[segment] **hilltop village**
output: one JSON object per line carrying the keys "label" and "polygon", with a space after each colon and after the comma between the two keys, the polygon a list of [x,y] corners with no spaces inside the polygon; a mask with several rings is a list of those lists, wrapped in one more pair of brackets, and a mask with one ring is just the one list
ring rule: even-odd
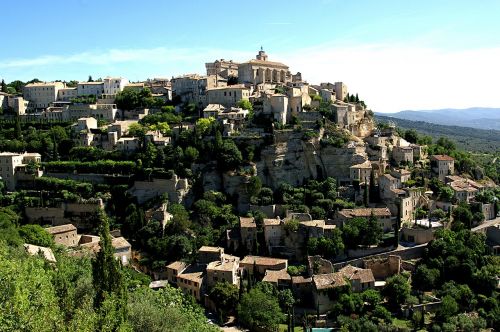
{"label": "hilltop village", "polygon": [[[42,253],[47,261],[57,262],[52,249],[62,247],[70,257],[94,257],[100,250],[100,222],[109,220],[112,252],[122,265],[150,276],[152,290],[176,286],[215,315],[218,324],[237,323],[253,330],[276,330],[280,325],[312,327],[354,327],[353,315],[363,317],[379,329],[394,323],[391,314],[419,326],[460,326],[450,318],[457,315],[479,328],[498,326],[497,288],[499,284],[498,255],[500,251],[499,189],[496,183],[470,164],[446,137],[433,142],[431,138],[397,128],[391,123],[377,123],[366,102],[343,82],[308,84],[300,72],[292,73],[287,65],[273,60],[261,49],[253,59],[242,63],[221,59],[206,64],[206,73],[133,82],[121,77],[89,78],[87,82],[2,82],[0,165],[2,207],[10,206],[19,216],[18,224],[43,226],[34,230],[51,235],[52,247],[35,240],[23,243],[28,253]],[[252,316],[247,310],[258,311],[255,292],[279,298],[279,313],[271,320]],[[469,304],[462,293],[449,295],[440,290],[445,281],[448,288],[462,286],[492,300],[478,299]],[[466,248],[468,241],[484,241],[483,247]],[[449,252],[459,242],[461,250]]]}

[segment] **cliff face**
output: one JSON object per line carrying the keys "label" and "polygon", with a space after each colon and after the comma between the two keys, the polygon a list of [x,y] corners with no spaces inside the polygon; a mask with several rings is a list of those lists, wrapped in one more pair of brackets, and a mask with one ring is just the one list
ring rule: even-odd
{"label": "cliff face", "polygon": [[261,153],[261,161],[257,163],[257,175],[261,178],[264,185],[273,188],[277,188],[281,182],[285,182],[294,185],[298,185],[302,184],[304,180],[321,177],[330,176],[340,180],[345,180],[349,179],[349,167],[358,164],[365,162],[368,158],[363,143],[354,144],[349,147],[338,148],[331,146],[322,147],[319,143],[319,138],[314,138],[310,140],[306,141],[291,134],[287,141],[280,141],[263,149]]}

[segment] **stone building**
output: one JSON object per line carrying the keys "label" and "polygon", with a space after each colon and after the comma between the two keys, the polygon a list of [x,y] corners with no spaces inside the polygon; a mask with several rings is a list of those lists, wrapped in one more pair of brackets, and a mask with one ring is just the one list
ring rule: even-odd
{"label": "stone building", "polygon": [[33,109],[43,109],[49,107],[51,103],[55,102],[57,100],[59,88],[60,89],[66,88],[63,82],[44,82],[42,83],[31,83],[26,85],[23,89],[23,95],[24,99],[29,101],[29,107]]}
{"label": "stone building", "polygon": [[206,92],[207,96],[207,104],[220,104],[226,107],[236,106],[239,101],[244,99],[248,100],[252,93],[251,89],[242,84],[237,84],[239,85],[234,85],[218,87],[209,88]]}
{"label": "stone building", "polygon": [[279,218],[273,219],[264,219],[263,222],[264,236],[266,245],[268,248],[269,252],[272,252],[272,248],[280,245],[282,241],[283,235],[283,223]]}
{"label": "stone building", "polygon": [[205,63],[206,71],[207,76],[213,75],[217,75],[227,79],[231,77],[238,77],[238,69],[239,63],[228,60],[220,59],[209,63]]}
{"label": "stone building", "polygon": [[257,240],[257,226],[253,217],[240,217],[240,233],[241,245],[245,247],[249,252],[252,252],[254,248],[253,247]]}
{"label": "stone building", "polygon": [[256,272],[263,276],[267,270],[278,270],[287,269],[288,265],[288,260],[284,259],[267,257],[259,256],[253,256],[249,255],[244,257],[240,262],[240,268],[247,273],[254,274],[254,267],[256,270]]}
{"label": "stone building", "polygon": [[66,224],[64,225],[49,227],[45,229],[48,233],[52,235],[55,243],[61,245],[68,247],[72,247],[78,245],[79,240],[77,233],[77,229],[74,225],[70,224]]}
{"label": "stone building", "polygon": [[[27,167],[30,162],[35,163],[41,163],[41,155],[37,153],[30,153],[26,152],[22,153],[4,152],[0,152],[0,176],[2,180],[3,180],[8,191],[14,191],[19,177],[23,174],[29,173]],[[42,175],[42,172],[38,170],[34,170],[33,176],[38,177]]]}
{"label": "stone building", "polygon": [[357,208],[355,209],[345,209],[335,212],[334,220],[338,224],[343,225],[347,224],[351,220],[355,218],[364,218],[369,219],[373,213],[377,220],[382,227],[385,232],[390,231],[394,229],[394,221],[391,214],[390,210],[387,208]]}
{"label": "stone building", "polygon": [[105,83],[103,82],[79,82],[77,85],[77,96],[85,96],[92,95],[97,97],[102,95],[104,92],[105,87]]}
{"label": "stone building", "polygon": [[177,277],[177,285],[185,294],[193,296],[197,301],[201,301],[203,295],[205,290],[205,281],[206,281],[204,268],[199,266],[194,265],[190,265],[180,273]]}
{"label": "stone building", "polygon": [[242,63],[238,65],[238,80],[240,83],[256,85],[268,83],[273,84],[285,84],[291,81],[291,74],[289,70],[289,67],[282,63],[269,61],[267,55],[263,49],[261,48],[255,59]]}
{"label": "stone building", "polygon": [[452,157],[445,155],[430,155],[431,169],[433,174],[437,176],[443,183],[447,175],[453,175],[454,171],[454,160]]}
{"label": "stone building", "polygon": [[413,155],[414,149],[410,146],[395,146],[392,151],[392,156],[395,162],[399,164],[400,163],[404,162],[405,163],[412,163],[414,159],[414,153]]}
{"label": "stone building", "polygon": [[240,281],[238,273],[240,260],[238,257],[226,254],[222,254],[220,260],[213,261],[208,264],[206,270],[207,274],[206,281],[209,288],[214,286],[218,282],[227,282],[236,286],[239,287]]}
{"label": "stone building", "polygon": [[173,96],[179,98],[183,102],[193,102],[202,107],[208,106],[207,94],[207,90],[219,87],[223,87],[227,85],[227,81],[221,77],[214,75],[203,76],[196,74],[188,74],[171,79]]}
{"label": "stone building", "polygon": [[198,257],[197,262],[200,264],[208,264],[215,261],[221,261],[224,254],[224,249],[220,247],[204,246],[203,246],[199,248],[198,253]]}
{"label": "stone building", "polygon": [[359,268],[349,265],[348,265],[338,271],[333,273],[313,275],[312,279],[313,283],[313,292],[314,304],[318,312],[321,314],[325,313],[330,310],[334,299],[331,298],[330,293],[332,289],[344,287],[352,287],[353,292],[360,292],[375,286],[375,279],[371,270]]}
{"label": "stone building", "polygon": [[171,284],[176,285],[177,285],[177,279],[180,274],[188,267],[188,264],[184,262],[180,261],[176,261],[166,266],[165,270],[166,278]]}

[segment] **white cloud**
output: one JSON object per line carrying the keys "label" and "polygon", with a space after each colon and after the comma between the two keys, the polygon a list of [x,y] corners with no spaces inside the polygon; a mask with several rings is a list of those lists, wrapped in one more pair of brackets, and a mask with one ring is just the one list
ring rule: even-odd
{"label": "white cloud", "polygon": [[[269,49],[270,60],[280,61],[288,64],[293,72],[300,71],[305,79],[312,83],[342,81],[347,84],[351,92],[358,93],[373,110],[381,112],[393,112],[405,109],[430,109],[452,107],[463,108],[475,106],[499,107],[498,87],[500,48],[494,48],[454,51],[417,46],[376,44],[374,45],[338,47],[326,44],[310,48],[298,48],[292,52],[277,53]],[[29,59],[0,60],[0,70],[14,74],[25,73],[34,73],[53,68],[55,72],[61,72],[62,65],[70,75],[73,68],[91,73],[96,68],[129,77],[145,78],[150,74],[178,75],[187,72],[203,72],[205,62],[221,58],[243,61],[253,57],[254,53],[245,52],[228,49],[181,49],[160,47],[149,49],[125,49],[97,50],[68,55],[47,55]]]}

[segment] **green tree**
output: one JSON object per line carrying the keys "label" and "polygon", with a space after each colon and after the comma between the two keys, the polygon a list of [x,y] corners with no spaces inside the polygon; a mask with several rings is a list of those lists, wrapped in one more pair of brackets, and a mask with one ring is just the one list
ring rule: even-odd
{"label": "green tree", "polygon": [[399,308],[399,307],[406,302],[410,295],[411,287],[407,277],[401,274],[389,278],[386,280],[386,284],[382,290],[382,295],[384,295],[388,302],[389,306],[395,310]]}
{"label": "green tree", "polygon": [[238,306],[238,317],[242,325],[253,330],[259,327],[270,330],[276,329],[279,324],[284,321],[284,316],[279,305],[278,299],[274,296],[263,291],[258,284],[250,290],[250,291],[243,295],[240,303]]}
{"label": "green tree", "polygon": [[3,79],[2,78],[1,85],[1,92],[6,93],[8,93],[7,85]]}
{"label": "green tree", "polygon": [[100,249],[96,256],[92,261],[92,273],[95,290],[94,307],[99,313],[99,325],[102,330],[116,331],[122,327],[126,321],[126,291],[120,264],[120,262],[114,258],[114,252],[109,231],[109,219],[101,209],[99,217],[101,224],[99,230],[100,242],[99,240]]}
{"label": "green tree", "polygon": [[249,100],[245,99],[238,100],[237,107],[250,111],[250,112],[253,111],[253,106],[251,102]]}
{"label": "green tree", "polygon": [[238,303],[239,295],[238,287],[234,285],[227,282],[217,282],[208,293],[209,298],[213,301],[219,310],[226,316],[231,313],[234,313],[236,309]]}
{"label": "green tree", "polygon": [[64,329],[63,318],[58,303],[58,299],[51,282],[53,274],[50,269],[46,269],[46,261],[40,257],[26,257],[20,248],[10,248],[0,241],[0,331],[59,331]]}
{"label": "green tree", "polygon": [[237,168],[241,164],[242,160],[242,155],[235,143],[231,140],[225,140],[222,145],[217,152],[217,160],[219,168],[224,171],[233,170]]}
{"label": "green tree", "polygon": [[33,224],[29,224],[19,227],[19,234],[23,239],[25,243],[32,244],[40,246],[49,247],[54,247],[54,241],[51,235],[44,229],[39,225]]}

